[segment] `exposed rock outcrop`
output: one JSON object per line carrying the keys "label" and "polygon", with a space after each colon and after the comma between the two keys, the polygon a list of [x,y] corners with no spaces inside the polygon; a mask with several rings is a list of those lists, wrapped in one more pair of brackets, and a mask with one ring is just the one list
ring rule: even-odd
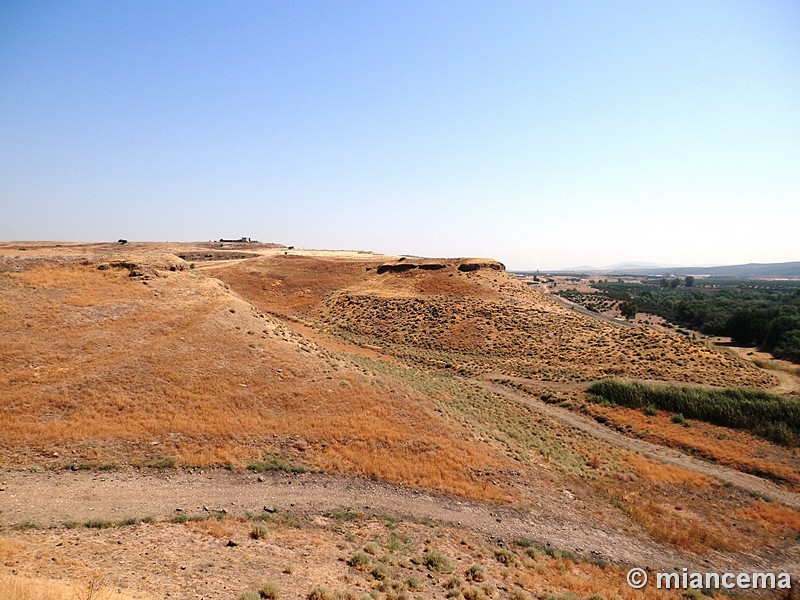
{"label": "exposed rock outcrop", "polygon": [[392,273],[401,273],[416,269],[431,271],[452,268],[462,272],[469,272],[476,271],[480,269],[490,269],[498,271],[505,271],[505,266],[498,261],[486,260],[460,259],[432,262],[405,262],[406,258],[402,258],[403,262],[379,265],[376,270],[377,274]]}

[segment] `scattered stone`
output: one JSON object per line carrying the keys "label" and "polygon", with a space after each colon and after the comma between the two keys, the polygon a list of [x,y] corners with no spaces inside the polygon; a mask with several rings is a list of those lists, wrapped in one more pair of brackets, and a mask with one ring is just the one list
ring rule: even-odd
{"label": "scattered stone", "polygon": [[232,540],[228,540],[228,541],[226,544],[227,547],[237,547],[238,545],[238,543],[237,543]]}

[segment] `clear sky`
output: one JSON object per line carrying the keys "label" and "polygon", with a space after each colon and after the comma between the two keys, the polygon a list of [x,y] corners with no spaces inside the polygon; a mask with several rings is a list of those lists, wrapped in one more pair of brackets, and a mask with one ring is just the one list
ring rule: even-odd
{"label": "clear sky", "polygon": [[0,5],[0,240],[203,240],[243,236],[312,248],[358,249],[432,256],[492,256],[519,270],[634,261],[679,264],[722,264],[800,260],[800,3],[791,1],[548,1],[324,0],[150,2],[1,0]]}

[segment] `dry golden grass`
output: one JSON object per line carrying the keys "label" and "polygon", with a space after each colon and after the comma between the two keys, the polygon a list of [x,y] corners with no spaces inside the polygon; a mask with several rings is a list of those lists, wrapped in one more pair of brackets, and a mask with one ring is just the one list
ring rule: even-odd
{"label": "dry golden grass", "polygon": [[[750,518],[761,531],[750,540],[719,527],[702,527],[742,502],[715,506],[713,488],[704,477],[634,456],[627,464],[614,449],[534,418],[522,408],[467,391],[471,386],[459,377],[449,382],[424,370],[416,383],[410,364],[467,372],[499,371],[534,379],[570,382],[613,374],[675,380],[759,383],[763,375],[732,358],[681,339],[645,330],[620,328],[575,314],[497,271],[459,273],[455,269],[376,276],[373,261],[276,255],[196,272],[163,273],[145,283],[129,278],[127,270],[98,271],[94,266],[43,266],[0,276],[0,385],[4,392],[3,419],[9,425],[0,432],[0,463],[9,466],[66,466],[77,462],[244,466],[268,453],[306,466],[454,493],[471,498],[502,501],[518,498],[513,481],[528,478],[580,490],[589,504],[608,510],[608,489],[654,539],[692,550],[758,546],[767,527]],[[773,464],[771,473],[797,477],[791,456],[782,462],[741,452],[693,426],[690,431],[670,423],[673,434],[695,435],[695,444]],[[350,340],[383,347],[392,358],[370,349],[367,361],[347,354]],[[636,485],[614,487],[621,463],[639,475]],[[690,519],[676,506],[687,493],[703,497]],[[217,273],[232,289],[203,274]],[[343,335],[330,342],[324,328]],[[283,322],[264,313],[285,315]]]}
{"label": "dry golden grass", "polygon": [[676,466],[664,463],[658,463],[638,454],[628,453],[624,460],[647,480],[651,482],[665,484],[684,485],[686,484],[706,488],[710,485],[711,481],[708,477]]}
{"label": "dry golden grass", "polygon": [[747,433],[693,420],[688,428],[672,421],[672,414],[661,410],[655,415],[646,415],[642,411],[620,407],[610,407],[593,404],[588,407],[591,414],[601,416],[620,427],[629,427],[634,434],[647,440],[683,450],[740,470],[769,478],[793,491],[800,491],[800,454],[798,450],[782,447]]}
{"label": "dry golden grass", "polygon": [[[540,590],[550,587],[567,590],[581,598],[590,598],[594,594],[607,598],[620,598],[626,600],[633,600],[682,597],[678,594],[657,590],[653,585],[640,590],[635,590],[624,584],[627,569],[616,566],[601,566],[590,563],[582,563],[577,567],[573,561],[563,558],[547,558],[539,557],[534,566],[527,569],[528,582],[527,589]],[[543,570],[546,574],[543,578],[540,574]]]}
{"label": "dry golden grass", "polygon": [[231,519],[226,519],[213,517],[206,520],[196,521],[190,521],[186,526],[195,531],[203,533],[219,539],[226,538],[230,539],[238,533],[240,526],[237,522]]}
{"label": "dry golden grass", "polygon": [[132,595],[128,593],[119,593],[108,587],[100,580],[95,579],[86,581],[67,581],[26,577],[17,575],[0,575],[0,598],[11,600],[143,600],[150,597],[140,594]]}
{"label": "dry golden grass", "polygon": [[779,504],[769,503],[760,500],[756,500],[751,507],[741,509],[736,513],[741,517],[752,521],[772,532],[785,534],[787,530],[795,532],[800,532],[800,512]]}
{"label": "dry golden grass", "polygon": [[635,494],[628,493],[623,496],[625,504],[632,518],[638,523],[657,541],[697,553],[702,553],[712,550],[724,551],[737,549],[741,547],[726,530],[708,525],[708,520],[696,514],[650,499],[641,499]]}
{"label": "dry golden grass", "polygon": [[[466,430],[435,413],[431,400],[413,390],[367,375],[333,359],[273,319],[262,314],[207,277],[190,273],[170,273],[144,284],[129,279],[126,271],[46,266],[2,277],[0,314],[5,317],[0,324],[0,386],[5,392],[3,412],[7,425],[0,433],[0,456],[5,464],[67,464],[84,461],[147,464],[170,458],[181,464],[244,466],[267,452],[285,452],[313,466],[492,500],[507,500],[515,496],[510,489],[474,475],[472,469],[491,470],[505,463],[505,459],[483,444],[470,440]],[[304,454],[294,450],[298,438],[304,438]]]}

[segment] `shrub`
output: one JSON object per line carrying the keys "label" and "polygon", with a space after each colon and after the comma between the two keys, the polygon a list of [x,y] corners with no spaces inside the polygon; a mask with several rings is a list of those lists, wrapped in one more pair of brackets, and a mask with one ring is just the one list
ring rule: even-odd
{"label": "shrub", "polygon": [[506,566],[511,566],[517,564],[517,558],[516,554],[511,551],[505,549],[501,549],[495,553],[496,560],[502,564]]}
{"label": "shrub", "polygon": [[87,528],[102,529],[111,527],[114,525],[111,521],[100,519],[96,519],[92,520],[88,520],[84,522],[84,526]]}
{"label": "shrub", "polygon": [[487,600],[487,596],[484,591],[478,588],[470,587],[463,591],[463,595],[466,600]]}
{"label": "shrub", "polygon": [[310,591],[307,597],[307,600],[332,600],[332,594],[326,589],[322,587],[316,587]]}
{"label": "shrub", "polygon": [[382,563],[378,563],[371,571],[371,575],[377,580],[382,581],[388,579],[392,576],[392,572],[390,568],[386,564]]}
{"label": "shrub", "polygon": [[364,548],[365,552],[366,552],[371,555],[376,555],[379,551],[380,549],[378,545],[374,542],[369,542]]}
{"label": "shrub", "polygon": [[279,598],[280,590],[279,586],[275,583],[270,581],[271,582],[267,582],[261,586],[258,593],[261,598],[268,600],[276,600]]}
{"label": "shrub", "polygon": [[258,472],[281,471],[297,474],[306,473],[307,469],[303,466],[293,465],[281,458],[276,456],[266,456],[262,461],[250,463],[247,468],[251,471]]}
{"label": "shrub", "polygon": [[419,591],[423,589],[423,585],[422,581],[418,578],[413,576],[411,576],[406,579],[405,584],[408,589],[414,591]]}
{"label": "shrub", "polygon": [[348,563],[351,567],[358,568],[362,568],[368,565],[371,561],[370,557],[366,554],[362,552],[358,552],[351,557],[348,561]]}
{"label": "shrub", "polygon": [[478,565],[472,565],[467,571],[465,576],[468,581],[479,582],[484,581],[485,577],[484,569]]}
{"label": "shrub", "polygon": [[427,551],[423,556],[422,562],[429,570],[444,573],[451,573],[453,570],[452,564],[449,559],[438,551],[433,550],[431,551]]}
{"label": "shrub", "polygon": [[332,592],[323,587],[316,587],[307,595],[307,600],[357,600],[357,596],[352,592],[344,590],[339,590]]}
{"label": "shrub", "polygon": [[266,526],[262,523],[258,523],[253,526],[250,533],[250,537],[257,540],[266,538],[268,534],[268,530]]}
{"label": "shrub", "polygon": [[686,425],[688,424],[683,414],[679,413],[674,413],[671,419],[673,423],[677,424]]}

